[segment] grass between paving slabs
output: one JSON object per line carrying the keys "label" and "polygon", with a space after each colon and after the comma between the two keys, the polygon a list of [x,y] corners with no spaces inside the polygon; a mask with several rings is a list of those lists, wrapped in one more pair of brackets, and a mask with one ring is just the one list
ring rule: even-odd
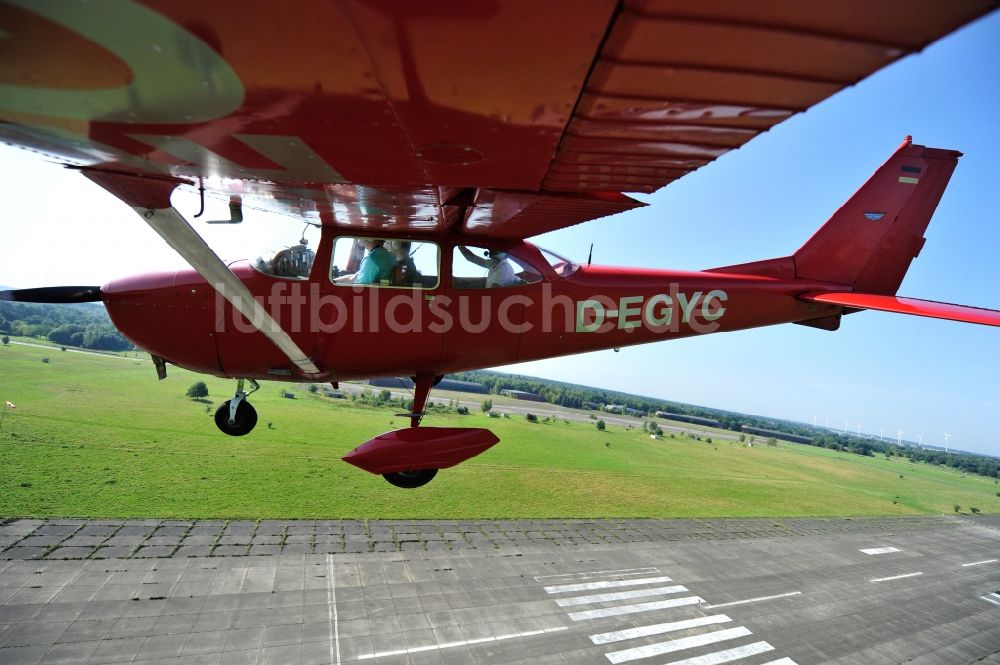
{"label": "grass between paving slabs", "polygon": [[[252,399],[260,417],[258,427],[246,437],[229,437],[217,431],[212,418],[217,403],[229,397],[235,383],[170,368],[168,380],[157,382],[150,362],[15,346],[0,348],[0,398],[18,404],[0,429],[0,516],[290,518],[667,517],[873,515],[951,513],[955,504],[989,513],[1000,513],[1000,487],[993,480],[903,461],[869,458],[793,444],[748,447],[734,442],[704,443],[681,437],[652,440],[645,434],[613,425],[599,433],[591,422],[527,422],[523,417],[489,418],[478,412],[463,417],[453,413],[428,416],[425,425],[489,427],[497,433],[502,443],[467,463],[440,472],[434,481],[418,490],[402,490],[340,461],[339,457],[376,434],[408,424],[393,415],[400,407],[374,408],[319,396],[288,384],[268,383]],[[211,404],[185,398],[187,387],[200,379],[208,383]],[[296,400],[281,398],[283,388],[297,392]]]}

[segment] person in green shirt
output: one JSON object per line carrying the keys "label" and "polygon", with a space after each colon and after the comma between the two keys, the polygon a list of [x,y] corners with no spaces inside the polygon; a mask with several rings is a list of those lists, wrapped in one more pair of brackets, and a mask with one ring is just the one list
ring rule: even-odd
{"label": "person in green shirt", "polygon": [[366,238],[361,240],[367,250],[356,273],[338,276],[333,281],[339,284],[378,284],[383,281],[390,280],[397,263],[395,257],[383,247],[384,241],[376,238]]}

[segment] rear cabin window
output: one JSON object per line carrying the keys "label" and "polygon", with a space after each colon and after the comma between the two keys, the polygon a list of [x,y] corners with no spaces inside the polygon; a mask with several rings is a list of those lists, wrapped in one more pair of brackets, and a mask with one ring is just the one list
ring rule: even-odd
{"label": "rear cabin window", "polygon": [[440,250],[437,244],[429,242],[369,237],[342,236],[335,239],[330,277],[334,284],[341,286],[365,285],[383,287],[419,289],[432,289],[438,287]]}

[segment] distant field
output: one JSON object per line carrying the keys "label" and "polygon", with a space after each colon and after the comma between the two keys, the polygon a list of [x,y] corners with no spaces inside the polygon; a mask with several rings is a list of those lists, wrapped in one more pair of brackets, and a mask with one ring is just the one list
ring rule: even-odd
{"label": "distant field", "polygon": [[[0,428],[0,516],[299,518],[659,517],[890,515],[952,513],[954,505],[1000,514],[1000,486],[992,480],[896,459],[870,458],[792,444],[747,447],[735,442],[706,443],[678,437],[654,441],[641,432],[612,425],[602,434],[589,422],[528,423],[524,418],[491,419],[476,411],[471,416],[433,415],[424,420],[426,425],[491,427],[502,442],[474,460],[440,473],[428,487],[403,491],[338,460],[346,452],[380,432],[406,425],[393,408],[378,409],[312,395],[297,386],[268,382],[252,399],[261,418],[256,430],[244,438],[231,438],[217,431],[211,418],[217,403],[229,398],[234,382],[202,377],[171,367],[168,379],[159,383],[148,360],[123,359],[12,345],[0,349],[0,399],[18,404]],[[198,403],[183,395],[196,380],[206,380],[212,404]],[[281,389],[297,392],[295,401],[280,397]]]}

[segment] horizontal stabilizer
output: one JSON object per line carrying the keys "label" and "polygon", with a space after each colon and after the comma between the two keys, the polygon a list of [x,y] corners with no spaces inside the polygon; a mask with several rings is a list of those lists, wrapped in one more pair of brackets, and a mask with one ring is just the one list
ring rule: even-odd
{"label": "horizontal stabilizer", "polygon": [[1000,327],[1000,311],[961,305],[903,297],[851,292],[816,292],[802,295],[800,299],[812,302],[841,305],[846,307],[899,313]]}

